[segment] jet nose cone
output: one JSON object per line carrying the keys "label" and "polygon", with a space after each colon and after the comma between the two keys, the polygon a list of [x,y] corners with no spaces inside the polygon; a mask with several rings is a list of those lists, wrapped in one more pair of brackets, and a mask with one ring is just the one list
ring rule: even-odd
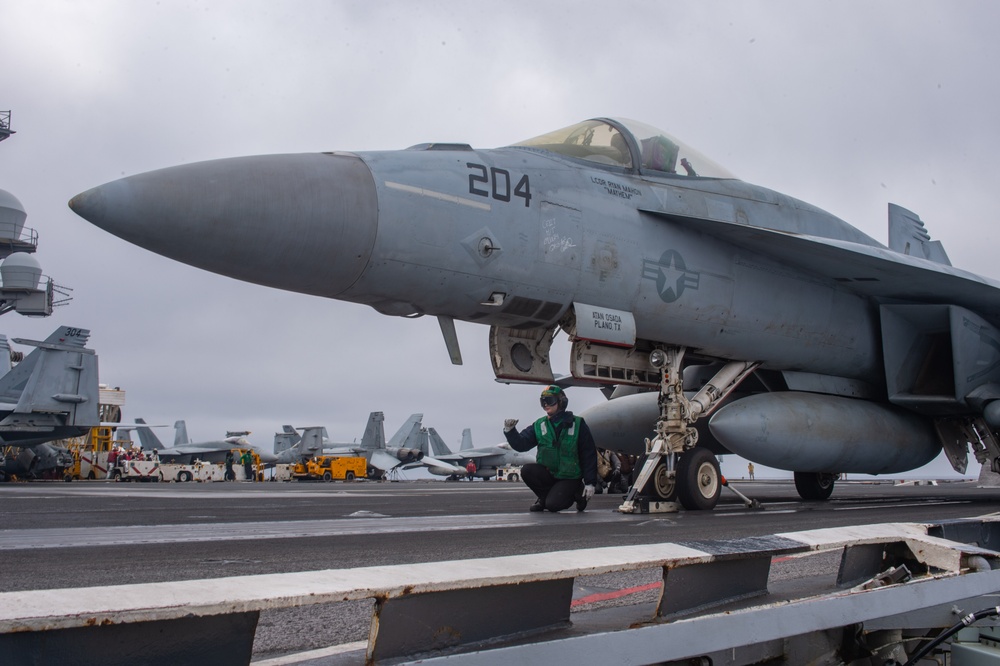
{"label": "jet nose cone", "polygon": [[153,171],[111,182],[75,196],[68,204],[77,214],[104,230],[151,251],[200,268],[242,280],[297,292],[334,297],[350,287],[368,264],[377,229],[377,196],[370,170],[359,158],[347,155],[305,154],[246,157],[204,162]]}

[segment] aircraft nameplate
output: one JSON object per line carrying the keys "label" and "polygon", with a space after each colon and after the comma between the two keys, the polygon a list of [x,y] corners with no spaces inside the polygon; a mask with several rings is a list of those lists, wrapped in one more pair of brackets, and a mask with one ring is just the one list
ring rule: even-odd
{"label": "aircraft nameplate", "polygon": [[632,313],[604,307],[593,306],[575,302],[574,307],[576,319],[576,337],[580,339],[602,343],[615,346],[630,347],[635,346],[636,330],[634,317]]}

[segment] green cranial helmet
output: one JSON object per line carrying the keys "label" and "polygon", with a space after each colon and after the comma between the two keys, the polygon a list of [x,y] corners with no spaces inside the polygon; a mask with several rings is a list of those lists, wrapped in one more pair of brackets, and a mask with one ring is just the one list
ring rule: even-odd
{"label": "green cranial helmet", "polygon": [[543,389],[540,398],[540,402],[543,408],[548,405],[558,404],[559,410],[562,411],[566,409],[568,405],[568,399],[564,391],[559,386],[551,385]]}

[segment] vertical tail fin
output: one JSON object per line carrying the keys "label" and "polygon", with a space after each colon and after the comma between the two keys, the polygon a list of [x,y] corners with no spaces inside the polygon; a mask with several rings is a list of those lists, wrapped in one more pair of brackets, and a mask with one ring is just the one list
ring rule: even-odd
{"label": "vertical tail fin", "polygon": [[918,215],[895,204],[890,203],[888,208],[889,212],[889,248],[900,253],[925,259],[950,266],[951,263],[940,241],[932,241],[930,236]]}
{"label": "vertical tail fin", "polygon": [[175,434],[174,441],[174,446],[176,447],[191,443],[190,439],[187,432],[185,420],[177,420],[174,425]]}
{"label": "vertical tail fin", "polygon": [[302,440],[293,426],[284,425],[282,433],[275,433],[274,438],[273,452],[277,454],[295,447]]}
{"label": "vertical tail fin", "polygon": [[2,421],[3,426],[72,426],[93,427],[99,425],[98,405],[99,401],[97,356],[94,351],[85,348],[90,330],[61,326],[43,342],[14,338],[14,342],[36,347],[24,359],[0,378],[0,400],[16,404],[15,410]]}
{"label": "vertical tail fin", "polygon": [[0,334],[0,377],[1,377],[11,370],[12,366],[10,346],[6,335]]}
{"label": "vertical tail fin", "polygon": [[471,428],[464,428],[462,435],[462,440],[461,444],[460,451],[468,450],[474,448],[471,435]]}
{"label": "vertical tail fin", "polygon": [[428,428],[427,432],[429,440],[430,451],[429,455],[432,457],[436,457],[453,454],[453,453],[434,428]]}
{"label": "vertical tail fin", "polygon": [[404,447],[407,440],[416,441],[411,439],[420,428],[423,414],[417,413],[410,416],[407,420],[393,436],[385,447],[390,448],[400,448]]}
{"label": "vertical tail fin", "polygon": [[136,418],[135,423],[141,426],[135,428],[139,438],[142,448],[147,450],[160,449],[166,448],[152,430],[151,428],[145,426],[145,420],[141,418]]}
{"label": "vertical tail fin", "polygon": [[428,428],[420,428],[419,435],[417,442],[417,449],[422,455],[430,455]]}
{"label": "vertical tail fin", "polygon": [[384,414],[380,411],[376,412],[371,412],[369,418],[365,431],[362,437],[361,448],[365,450],[385,449],[386,445],[384,433]]}
{"label": "vertical tail fin", "polygon": [[297,445],[302,454],[311,456],[321,454],[323,449],[323,434],[324,428],[319,426],[302,428],[302,433],[301,440]]}

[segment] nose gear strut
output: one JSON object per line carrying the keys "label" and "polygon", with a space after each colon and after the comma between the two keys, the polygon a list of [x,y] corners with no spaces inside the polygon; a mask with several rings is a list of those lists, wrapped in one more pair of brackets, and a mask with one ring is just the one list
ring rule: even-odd
{"label": "nose gear strut", "polygon": [[[672,488],[673,493],[686,508],[713,509],[722,484],[717,464],[711,454],[705,459],[693,452],[698,440],[698,432],[692,425],[699,419],[707,416],[758,366],[760,362],[733,361],[724,365],[696,395],[689,399],[683,393],[682,363],[686,347],[669,347],[651,352],[650,363],[661,372],[659,404],[660,414],[656,424],[656,436],[652,441],[646,440],[647,459],[618,511],[625,513],[637,513],[641,511],[636,498],[655,475],[659,481],[654,488]],[[661,497],[670,501],[674,497]]]}

